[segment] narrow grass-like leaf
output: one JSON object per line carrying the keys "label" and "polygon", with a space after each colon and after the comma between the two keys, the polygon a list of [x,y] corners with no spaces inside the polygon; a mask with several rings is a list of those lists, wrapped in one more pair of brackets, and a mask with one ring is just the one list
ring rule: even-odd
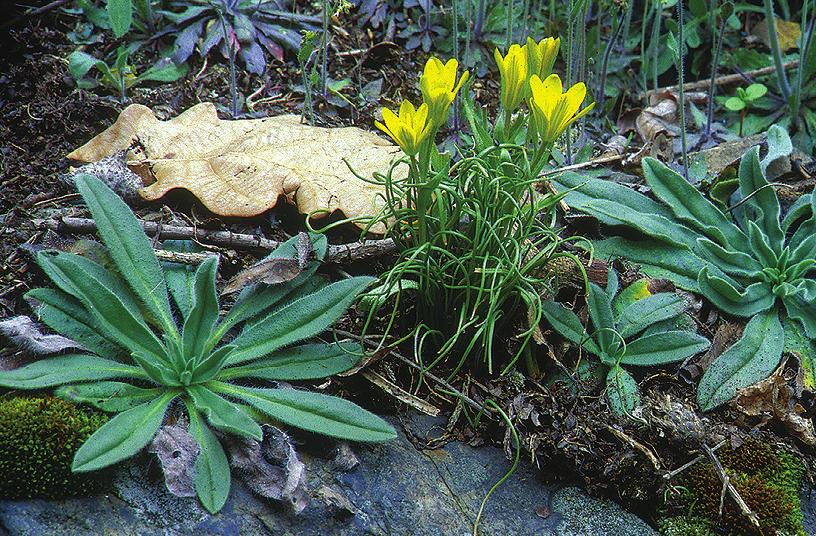
{"label": "narrow grass-like leaf", "polygon": [[559,303],[552,301],[544,301],[542,304],[542,313],[554,330],[559,333],[572,343],[578,346],[582,346],[593,355],[600,356],[601,351],[597,344],[592,340],[586,332],[584,327],[577,315]]}
{"label": "narrow grass-like leaf", "polygon": [[724,279],[710,274],[707,267],[700,272],[698,282],[701,293],[720,309],[736,316],[749,317],[773,307],[776,298],[765,283],[761,282],[753,283],[741,291],[735,288],[731,283]]}
{"label": "narrow grass-like leaf", "polygon": [[357,343],[346,342],[337,344],[318,343],[301,345],[277,351],[268,358],[257,360],[249,364],[225,369],[219,374],[218,379],[223,381],[239,378],[255,378],[269,380],[281,380],[288,381],[318,379],[334,375],[350,369],[358,362],[363,351],[362,347]]}
{"label": "narrow grass-like leaf", "polygon": [[55,396],[77,403],[82,403],[91,405],[103,411],[116,413],[128,410],[157,398],[162,394],[162,388],[142,388],[127,383],[112,381],[102,381],[100,382],[61,386],[54,391]]}
{"label": "narrow grass-like leaf", "polygon": [[188,413],[190,417],[189,433],[195,438],[199,445],[200,450],[194,466],[195,473],[194,480],[197,496],[206,509],[211,513],[217,513],[224,505],[229,495],[231,484],[231,476],[228,461],[222,446],[211,430],[206,425],[192,404],[187,402]]}
{"label": "narrow grass-like leaf", "polygon": [[687,306],[684,300],[675,294],[667,293],[658,293],[633,302],[622,311],[617,322],[617,330],[621,337],[626,339],[642,331],[652,325],[663,320],[675,317],[683,312]]}
{"label": "narrow grass-like leaf", "polygon": [[228,364],[233,365],[262,357],[274,351],[320,333],[334,323],[348,308],[360,292],[375,279],[370,277],[354,277],[330,284],[311,294],[290,303],[274,312],[256,324],[248,327],[232,342],[238,349],[231,353]]}
{"label": "narrow grass-like leaf", "polygon": [[66,293],[56,289],[38,288],[25,293],[26,300],[35,300],[41,304],[35,309],[39,319],[57,332],[79,343],[84,347],[97,355],[109,357],[115,357],[127,355],[123,347],[107,336],[80,302]]}
{"label": "narrow grass-like leaf", "polygon": [[698,387],[698,403],[704,411],[708,411],[730,400],[738,391],[768,377],[777,366],[781,358],[784,345],[784,332],[776,311],[772,310],[755,315],[746,325],[742,338],[718,357],[705,372]]}
{"label": "narrow grass-like leaf", "polygon": [[96,223],[98,232],[124,278],[152,314],[161,324],[165,332],[178,338],[178,332],[171,313],[167,288],[162,270],[154,253],[150,242],[132,211],[115,193],[98,179],[90,175],[80,174],[75,179],[77,188],[87,205]]}
{"label": "narrow grass-like leaf", "polygon": [[640,405],[641,401],[637,383],[631,375],[619,366],[614,366],[609,369],[607,376],[606,385],[607,396],[610,407],[616,415],[621,416],[631,415],[634,410]]}
{"label": "narrow grass-like leaf", "polygon": [[667,331],[641,337],[627,344],[625,353],[620,360],[621,364],[641,366],[648,366],[661,365],[681,361],[706,349],[710,346],[710,342],[704,337],[689,331]]}
{"label": "narrow grass-like leaf", "polygon": [[339,398],[311,392],[292,389],[256,389],[223,383],[210,382],[210,387],[222,393],[241,399],[265,414],[285,424],[321,434],[353,441],[378,442],[390,440],[397,437],[393,427],[376,415],[348,401]]}
{"label": "narrow grass-like leaf", "polygon": [[208,422],[217,429],[229,433],[249,437],[260,441],[262,437],[262,431],[259,425],[236,404],[214,393],[203,385],[194,385],[186,389],[188,395],[197,410],[206,416]]}
{"label": "narrow grass-like leaf", "polygon": [[0,371],[0,387],[12,389],[39,389],[72,383],[131,377],[141,379],[148,379],[145,374],[140,368],[90,355],[71,354],[52,358],[47,358],[17,369]]}
{"label": "narrow grass-like leaf", "polygon": [[98,470],[135,455],[153,439],[164,419],[165,413],[170,403],[179,393],[167,392],[153,401],[140,405],[118,414],[92,434],[76,452],[72,465],[72,472],[86,472]]}
{"label": "narrow grass-like leaf", "polygon": [[87,268],[95,263],[74,255],[62,254],[52,255],[40,254],[37,259],[45,272],[67,292],[74,295],[90,313],[101,328],[119,343],[132,351],[137,351],[150,355],[160,356],[165,352],[161,343],[140,317],[131,308],[126,305],[126,301],[93,272]]}
{"label": "narrow grass-like leaf", "polygon": [[731,246],[731,249],[742,251],[746,249],[746,235],[720,209],[704,198],[700,192],[680,175],[655,159],[646,156],[643,160],[644,177],[656,196],[663,201],[679,220],[690,223],[694,227],[704,232],[712,238],[716,237],[721,244]]}
{"label": "narrow grass-like leaf", "polygon": [[183,354],[189,359],[198,359],[202,354],[219,316],[219,306],[216,285],[218,258],[214,256],[202,262],[196,272],[195,277],[193,299],[193,305],[184,323],[182,333],[182,346]]}

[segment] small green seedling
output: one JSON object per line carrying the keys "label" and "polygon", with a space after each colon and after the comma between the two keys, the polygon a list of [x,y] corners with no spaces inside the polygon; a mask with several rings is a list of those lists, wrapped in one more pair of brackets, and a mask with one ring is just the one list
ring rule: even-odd
{"label": "small green seedling", "polygon": [[737,88],[737,92],[736,96],[729,97],[725,102],[725,107],[731,111],[740,113],[740,126],[739,135],[742,136],[742,130],[744,114],[752,105],[754,101],[764,96],[768,91],[765,85],[758,83],[754,83],[745,88]]}

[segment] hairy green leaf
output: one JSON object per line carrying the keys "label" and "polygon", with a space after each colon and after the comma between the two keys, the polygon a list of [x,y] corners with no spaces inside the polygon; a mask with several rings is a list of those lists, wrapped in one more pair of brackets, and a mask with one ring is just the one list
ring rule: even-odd
{"label": "hairy green leaf", "polygon": [[740,193],[744,199],[750,197],[744,205],[748,219],[756,223],[768,241],[771,248],[778,256],[781,252],[784,242],[784,236],[780,224],[780,205],[775,190],[771,187],[766,179],[759,160],[759,147],[755,147],[747,151],[740,161],[739,174]]}
{"label": "hairy green leaf", "polygon": [[107,10],[108,16],[112,30],[116,38],[120,38],[128,32],[131,26],[132,20],[132,0],[107,0]]}
{"label": "hairy green leaf", "polygon": [[616,415],[621,416],[631,415],[634,410],[641,404],[637,383],[631,375],[622,368],[618,366],[613,366],[608,370],[606,385],[607,396],[610,407]]}
{"label": "hairy green leaf", "polygon": [[685,310],[686,304],[683,299],[672,293],[660,293],[645,297],[632,303],[622,311],[617,323],[617,330],[622,338],[626,339],[642,331],[653,324],[677,316]]}
{"label": "hairy green leaf", "polygon": [[189,432],[196,440],[201,448],[194,467],[195,472],[194,483],[197,495],[201,502],[210,513],[217,513],[225,504],[228,497],[231,485],[231,476],[228,460],[222,446],[211,430],[206,425],[192,404],[187,403],[190,420]]}
{"label": "hairy green leaf", "polygon": [[217,294],[216,283],[218,263],[218,257],[212,256],[201,263],[195,274],[193,300],[192,308],[184,323],[182,333],[182,350],[187,359],[198,359],[202,354],[219,316],[219,303]]}
{"label": "hairy green leaf", "polygon": [[688,331],[666,331],[641,337],[627,344],[626,351],[620,360],[621,364],[641,366],[650,366],[659,365],[681,361],[706,349],[710,346],[710,342],[704,337]]}
{"label": "hairy green leaf", "polygon": [[768,377],[777,366],[781,358],[784,345],[784,332],[776,311],[772,310],[758,314],[751,319],[746,326],[742,338],[718,357],[705,372],[698,387],[698,403],[704,411],[708,411],[730,400],[738,391]]}
{"label": "hairy green leaf", "polygon": [[375,279],[370,277],[354,277],[330,284],[311,294],[290,303],[274,312],[256,324],[246,327],[232,343],[239,348],[230,355],[228,364],[233,365],[262,357],[274,351],[320,333],[334,323],[348,308],[360,292]]}
{"label": "hairy green leaf", "polygon": [[615,332],[615,325],[610,296],[594,283],[590,283],[590,289],[587,299],[590,317],[592,321],[594,338],[603,352],[611,354],[618,345],[620,341]]}
{"label": "hairy green leaf", "polygon": [[732,283],[720,277],[710,274],[707,266],[699,274],[698,284],[701,291],[715,306],[724,311],[737,316],[749,317],[773,307],[776,299],[766,283],[761,282],[753,283],[741,291],[734,287]]}
{"label": "hairy green leaf", "polygon": [[[185,264],[169,262],[165,261],[161,263],[163,269],[166,282],[173,299],[181,313],[183,319],[186,319],[192,307],[194,290],[195,276],[195,271],[192,266]],[[198,252],[201,248],[194,242],[190,240],[169,240],[162,243],[163,248],[169,251],[187,253]]]}
{"label": "hairy green leaf", "polygon": [[277,351],[269,358],[258,360],[246,365],[227,368],[219,374],[218,379],[223,381],[239,378],[252,378],[287,381],[317,379],[334,375],[350,369],[358,362],[363,351],[362,347],[357,343],[346,342],[337,344],[318,343],[301,345]]}
{"label": "hairy green leaf", "polygon": [[800,281],[796,294],[784,298],[783,302],[789,317],[799,321],[808,337],[812,339],[816,339],[816,281],[809,279]]}
{"label": "hairy green leaf", "polygon": [[572,343],[581,346],[593,355],[600,356],[601,350],[597,345],[589,336],[577,315],[559,303],[552,301],[544,301],[542,304],[542,313],[553,329],[559,333]]}
{"label": "hairy green leaf", "polygon": [[259,425],[236,404],[216,394],[201,384],[187,387],[186,391],[196,409],[206,416],[207,420],[212,426],[221,431],[252,438],[260,441],[262,437],[262,431]]}
{"label": "hairy green leaf", "polygon": [[228,384],[212,382],[210,386],[220,392],[242,400],[271,417],[288,425],[325,435],[353,441],[378,442],[396,438],[396,433],[390,425],[375,415],[346,400],[317,393],[292,389],[256,389]]}
{"label": "hairy green leaf", "polygon": [[762,264],[753,257],[747,254],[737,251],[727,250],[714,242],[705,238],[699,238],[697,251],[703,259],[707,260],[715,265],[726,274],[737,277],[755,278],[762,269]]}
{"label": "hairy green leaf", "polygon": [[98,470],[135,455],[153,439],[164,419],[165,413],[171,401],[177,396],[177,392],[168,392],[153,401],[138,406],[118,414],[92,434],[76,452],[72,465],[72,472],[86,472]]}
{"label": "hairy green leaf", "polygon": [[13,370],[0,371],[0,387],[12,389],[41,389],[71,383],[130,377],[141,379],[148,379],[140,368],[90,355],[70,354],[52,358],[47,358]]}
{"label": "hairy green leaf", "polygon": [[96,223],[98,232],[110,252],[111,256],[127,282],[168,334],[179,336],[171,313],[167,288],[162,270],[154,253],[150,242],[135,216],[121,198],[94,176],[81,174],[75,180],[77,188],[87,205]]}
{"label": "hairy green leaf", "polygon": [[91,405],[103,411],[116,413],[128,410],[157,398],[163,393],[161,388],[142,388],[127,383],[112,381],[99,382],[61,386],[54,391],[55,396],[77,403],[82,403]]}
{"label": "hairy green leaf", "polygon": [[653,278],[663,278],[671,280],[679,287],[692,292],[699,292],[697,281],[698,274],[707,263],[694,254],[688,249],[652,241],[633,241],[618,237],[614,237],[594,243],[594,250],[596,258],[609,259],[623,257],[639,265],[643,272]]}

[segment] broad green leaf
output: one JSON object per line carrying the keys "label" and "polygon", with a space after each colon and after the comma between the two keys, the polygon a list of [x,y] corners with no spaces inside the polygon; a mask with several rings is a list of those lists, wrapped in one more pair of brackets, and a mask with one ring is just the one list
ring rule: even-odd
{"label": "broad green leaf", "polygon": [[96,356],[77,354],[70,354],[52,358],[43,359],[17,369],[0,371],[0,387],[12,389],[40,389],[72,383],[131,377],[141,379],[148,379],[140,368],[101,358]]}
{"label": "broad green leaf", "polygon": [[620,282],[616,270],[610,268],[607,272],[607,285],[605,291],[611,302],[619,292],[619,288]]}
{"label": "broad green leaf", "polygon": [[140,405],[118,414],[92,434],[76,452],[72,465],[72,472],[86,472],[98,470],[135,455],[151,441],[162,424],[169,403],[179,394],[175,392],[167,392],[153,401]]}
{"label": "broad green leaf", "polygon": [[809,219],[813,214],[811,204],[811,200],[812,194],[804,194],[797,199],[789,208],[782,222],[782,229],[784,232],[788,232],[794,224],[804,219]]}
{"label": "broad green leaf", "polygon": [[609,369],[607,376],[606,387],[607,396],[610,407],[617,416],[628,416],[641,404],[637,383],[631,375],[619,366],[614,366]]}
{"label": "broad green leaf", "polygon": [[102,330],[131,351],[137,351],[149,355],[161,356],[164,352],[162,344],[144,322],[125,303],[120,295],[116,293],[99,278],[99,274],[91,272],[88,268],[96,264],[91,261],[74,255],[64,254],[50,255],[42,251],[38,256],[38,262],[48,276],[58,284],[62,289],[78,298]]}
{"label": "broad green leaf", "polygon": [[35,300],[41,304],[36,309],[38,318],[57,332],[79,343],[90,351],[100,356],[116,357],[127,355],[122,346],[107,336],[80,302],[66,293],[57,289],[40,288],[29,291],[25,295],[26,300]]}
{"label": "broad green leaf", "polygon": [[598,285],[590,282],[590,289],[587,298],[587,303],[593,331],[594,338],[603,352],[608,353],[614,353],[613,350],[617,346],[620,341],[615,332],[615,324],[611,304],[610,296],[605,293]]}
{"label": "broad green leaf", "polygon": [[[183,319],[186,319],[192,307],[195,277],[195,270],[189,265],[164,261],[161,263],[169,290],[181,314]],[[194,242],[190,240],[168,240],[163,243],[163,248],[170,251],[187,253],[198,252],[201,248]]]}
{"label": "broad green leaf", "polygon": [[727,250],[714,242],[705,238],[699,238],[697,251],[701,257],[715,265],[721,270],[731,276],[747,278],[756,278],[759,272],[761,272],[763,267],[761,263],[751,256],[741,252]]}
{"label": "broad green leaf", "polygon": [[132,211],[114,192],[93,175],[79,174],[75,180],[77,188],[88,207],[96,223],[98,232],[125,280],[144,303],[153,316],[160,322],[165,332],[175,337],[179,335],[171,313],[167,288],[162,270],[154,253],[150,242]]}
{"label": "broad green leaf", "polygon": [[187,406],[190,419],[189,432],[196,440],[201,448],[194,467],[195,473],[194,482],[198,498],[207,510],[214,514],[222,509],[228,497],[231,485],[231,475],[227,457],[220,443],[213,433],[206,425],[196,410],[188,402]]}
{"label": "broad green leaf", "polygon": [[792,251],[789,263],[794,264],[804,261],[816,259],[816,235],[812,235],[801,241]]}
{"label": "broad green leaf", "polygon": [[128,410],[157,398],[163,393],[161,388],[141,388],[127,383],[111,381],[102,381],[100,382],[61,386],[54,391],[55,396],[77,403],[82,403],[91,405],[103,411],[116,413]]}
{"label": "broad green leaf", "polygon": [[747,387],[768,377],[779,363],[784,345],[784,332],[776,311],[772,310],[755,315],[746,325],[742,338],[718,357],[705,372],[698,387],[698,403],[703,411],[708,411],[730,400],[741,389]]}
{"label": "broad green leaf", "polygon": [[144,80],[160,82],[175,82],[187,74],[188,68],[186,64],[177,65],[168,58],[158,62],[136,77],[131,83],[132,86]]}
{"label": "broad green leaf", "polygon": [[393,428],[386,422],[372,413],[346,400],[326,395],[293,389],[256,389],[217,382],[211,382],[210,387],[218,391],[246,402],[260,411],[280,422],[316,433],[353,441],[378,442],[394,439],[397,435]]}
{"label": "broad green leaf", "polygon": [[643,299],[652,295],[649,288],[650,278],[642,278],[629,285],[624,289],[613,299],[612,306],[616,321],[620,318],[621,313],[632,304],[639,300]]}
{"label": "broad green leaf", "polygon": [[81,79],[83,79],[91,69],[95,67],[101,70],[109,70],[106,64],[102,61],[84,52],[79,51],[75,51],[68,56],[68,70],[72,77],[79,83]]}
{"label": "broad green leaf", "polygon": [[741,291],[737,289],[728,281],[720,277],[710,274],[707,266],[699,274],[698,283],[701,293],[713,303],[717,308],[730,314],[743,317],[749,317],[773,307],[775,302],[776,298],[766,283],[762,282],[753,283]]}
{"label": "broad green leaf", "polygon": [[[250,320],[269,310],[290,294],[294,290],[310,280],[314,275],[319,265],[319,261],[323,259],[327,251],[327,241],[325,236],[321,235],[310,234],[316,259],[305,268],[302,273],[289,282],[277,285],[268,285],[259,283],[248,286],[242,290],[231,309],[210,338],[206,349],[212,350],[230,329],[241,322]],[[280,258],[297,258],[297,235],[283,243],[269,254],[264,260]]]}
{"label": "broad green leaf", "polygon": [[619,362],[626,365],[647,366],[661,365],[681,361],[706,349],[710,346],[710,342],[704,337],[689,331],[666,331],[641,337],[627,344],[625,353]]}
{"label": "broad green leaf", "polygon": [[[788,158],[791,154],[793,150],[793,145],[789,136],[786,130],[778,125],[773,125],[768,129],[767,138],[768,151],[766,155],[760,162],[761,171],[767,176],[767,169],[776,160]],[[750,94],[752,87],[759,87],[754,90],[759,92],[761,97],[767,92],[767,88],[760,84],[753,84],[746,89]],[[759,97],[751,96],[752,100]]]}
{"label": "broad green leaf", "polygon": [[204,415],[212,426],[223,432],[249,437],[260,441],[263,436],[260,426],[236,404],[216,394],[201,384],[187,387],[186,391],[196,409]]}
{"label": "broad green leaf", "polygon": [[799,362],[802,372],[803,382],[804,388],[810,391],[816,391],[816,342],[805,333],[802,325],[798,322],[789,318],[785,320],[783,324],[785,345],[784,346],[784,351],[794,355]]}
{"label": "broad green leaf", "polygon": [[239,348],[231,354],[227,364],[233,365],[262,357],[274,351],[318,334],[332,325],[348,308],[360,292],[375,279],[370,277],[354,277],[330,284],[311,294],[290,303],[274,312],[256,324],[246,327],[231,344]]}
{"label": "broad green leaf", "polygon": [[744,199],[751,196],[745,204],[750,210],[747,215],[749,219],[757,223],[762,232],[766,236],[770,246],[778,256],[781,252],[784,241],[784,236],[780,224],[780,205],[775,190],[769,184],[765,177],[759,158],[759,148],[755,147],[747,151],[741,160],[738,173],[741,194]]}
{"label": "broad green leaf", "polygon": [[249,364],[225,369],[218,375],[218,379],[223,381],[239,378],[251,378],[288,381],[318,379],[334,375],[350,369],[358,362],[363,351],[362,347],[357,343],[344,342],[337,344],[318,343],[301,345],[278,351],[268,358],[255,361]]}
{"label": "broad green leaf", "polygon": [[152,380],[156,383],[165,386],[172,386],[176,387],[181,385],[178,369],[178,364],[168,364],[163,361],[136,351],[131,354],[132,358],[147,375]]}
{"label": "broad green leaf", "polygon": [[202,354],[219,316],[219,303],[217,294],[216,283],[218,264],[218,257],[212,256],[202,262],[196,272],[195,276],[192,308],[184,323],[182,333],[182,352],[188,358],[198,359]]}
{"label": "broad green leaf", "polygon": [[721,210],[704,198],[700,192],[680,175],[655,159],[647,157],[643,159],[643,169],[645,178],[655,195],[667,205],[678,219],[689,223],[709,236],[714,237],[723,245],[728,245],[733,249],[743,251],[746,247],[746,236]]}
{"label": "broad green leaf", "polygon": [[131,0],[107,0],[107,10],[108,16],[112,30],[116,38],[120,38],[128,32],[132,23],[132,7]]}
{"label": "broad green leaf", "polygon": [[573,312],[557,302],[551,301],[545,301],[541,303],[543,315],[547,320],[552,328],[571,342],[577,346],[581,346],[590,353],[597,356],[601,355],[601,350],[594,341],[590,338],[580,320]]}
{"label": "broad green leaf", "polygon": [[668,279],[684,290],[699,292],[697,281],[698,274],[707,263],[685,248],[649,241],[633,241],[618,237],[615,237],[593,243],[595,256],[600,259],[609,259],[624,257],[630,261],[639,265],[642,271],[650,277]]}
{"label": "broad green leaf", "polygon": [[658,293],[636,301],[623,310],[617,322],[617,330],[622,338],[626,339],[642,331],[657,322],[678,316],[685,310],[686,304],[683,299],[672,293]]}
{"label": "broad green leaf", "polygon": [[764,267],[775,267],[778,262],[778,256],[769,243],[768,238],[758,226],[755,222],[749,220],[747,223],[748,228],[749,242],[752,249],[753,255]]}
{"label": "broad green leaf", "polygon": [[799,321],[804,329],[806,335],[812,339],[816,339],[816,281],[811,279],[801,280],[798,286],[798,291],[793,295],[785,297],[783,300],[788,316]]}

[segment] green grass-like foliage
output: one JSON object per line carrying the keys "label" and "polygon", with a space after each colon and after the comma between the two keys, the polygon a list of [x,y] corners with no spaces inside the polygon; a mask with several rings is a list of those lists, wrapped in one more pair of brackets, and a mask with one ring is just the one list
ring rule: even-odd
{"label": "green grass-like foliage", "polygon": [[82,408],[58,398],[50,397],[15,397],[0,400],[0,499],[56,498],[93,493],[101,490],[102,480],[85,475],[71,474],[71,461],[79,446],[109,419],[104,413],[88,408]]}
{"label": "green grass-like foliage", "polygon": [[619,282],[614,271],[610,269],[606,290],[591,282],[587,299],[592,331],[587,332],[577,315],[560,303],[553,301],[544,302],[542,311],[551,326],[571,342],[597,357],[608,370],[606,375],[607,395],[610,407],[617,415],[629,415],[641,403],[636,380],[621,366],[656,366],[681,361],[708,348],[710,343],[707,339],[691,331],[679,329],[675,326],[677,318],[684,313],[687,304],[674,293],[649,293],[643,280],[634,283],[619,293]]}
{"label": "green grass-like foliage", "polygon": [[[489,146],[475,155],[465,156],[451,167],[449,154],[434,153],[430,175],[416,180],[398,177],[395,165],[387,175],[374,178],[385,189],[385,207],[373,223],[382,222],[388,226],[387,236],[393,238],[399,249],[399,256],[393,267],[381,276],[381,285],[370,292],[369,301],[380,304],[389,296],[412,292],[416,297],[416,316],[419,327],[417,352],[424,366],[431,367],[455,354],[457,371],[471,359],[483,359],[483,365],[491,372],[495,371],[496,334],[502,330],[510,330],[520,314],[527,314],[527,326],[515,337],[521,342],[502,366],[503,371],[509,370],[522,354],[541,318],[541,293],[553,284],[552,262],[568,257],[580,268],[580,262],[562,248],[563,240],[554,228],[555,206],[562,196],[538,193],[533,186],[537,179],[523,145],[504,144]],[[425,362],[422,355],[436,351],[433,361]],[[391,318],[400,311],[400,299],[396,299]]]}
{"label": "green grass-like foliage", "polygon": [[777,194],[766,179],[765,170],[774,155],[790,147],[790,140],[784,130],[773,126],[768,134],[771,155],[760,161],[758,147],[752,148],[742,157],[739,169],[739,200],[729,212],[722,211],[679,175],[653,158],[644,159],[643,167],[646,180],[657,200],[653,200],[624,186],[601,180],[585,181],[576,176],[564,176],[558,180],[563,188],[579,188],[567,196],[568,205],[594,216],[604,223],[632,227],[653,240],[633,241],[615,237],[595,244],[595,253],[600,257],[622,256],[640,264],[644,272],[654,277],[666,277],[682,288],[702,294],[720,310],[739,317],[750,318],[742,338],[713,362],[702,378],[698,392],[698,401],[703,410],[710,410],[730,400],[738,390],[766,378],[777,366],[786,347],[799,355],[805,374],[805,385],[812,390],[816,385],[812,340],[816,337],[816,281],[810,277],[816,267],[816,199],[810,194],[801,195],[783,218]]}
{"label": "green grass-like foliage", "polygon": [[[352,368],[362,350],[357,344],[296,344],[325,330],[338,319],[373,278],[356,277],[325,285],[313,278],[318,263],[313,262],[293,281],[275,286],[254,285],[243,290],[230,311],[220,320],[216,285],[217,257],[208,258],[192,273],[176,266],[162,269],[145,234],[132,212],[110,189],[93,176],[83,174],[76,179],[77,187],[91,212],[118,273],[113,272],[82,256],[46,250],[38,255],[38,263],[59,289],[34,289],[26,295],[42,304],[38,312],[41,320],[59,332],[82,343],[90,352],[42,360],[16,370],[0,372],[0,386],[12,389],[42,389],[60,386],[56,394],[118,413],[81,445],[72,462],[73,472],[95,471],[134,455],[154,438],[172,401],[181,398],[189,414],[190,432],[202,447],[195,466],[195,485],[199,499],[210,512],[218,511],[226,501],[231,484],[226,454],[212,430],[261,440],[263,434],[255,417],[266,418],[321,434],[355,441],[383,441],[396,437],[393,428],[373,414],[343,399],[301,390],[257,387],[258,381],[319,379]],[[289,241],[273,252],[272,257],[294,257],[294,241]],[[227,344],[219,344],[232,328],[243,322],[243,329]],[[321,238],[314,246],[319,259],[326,253],[326,240]],[[170,302],[171,293],[183,320],[177,325]]]}

